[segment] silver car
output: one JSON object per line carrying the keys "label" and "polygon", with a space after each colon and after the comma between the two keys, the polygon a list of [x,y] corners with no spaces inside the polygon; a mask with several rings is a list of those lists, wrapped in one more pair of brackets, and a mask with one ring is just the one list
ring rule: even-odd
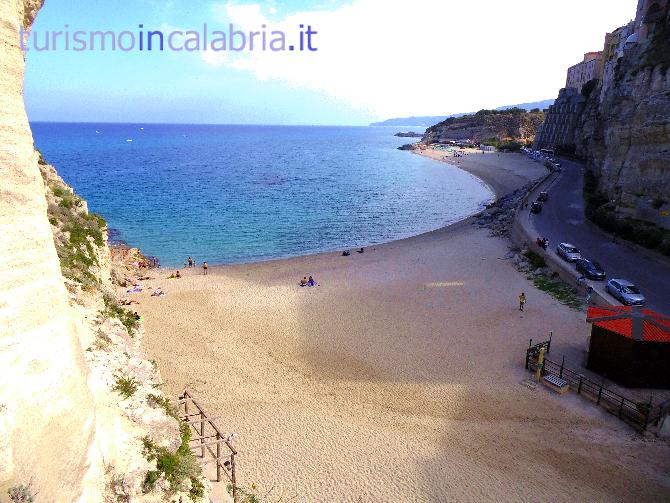
{"label": "silver car", "polygon": [[578,249],[573,245],[569,243],[560,243],[556,249],[557,254],[561,257],[568,262],[574,262],[581,259],[581,255]]}
{"label": "silver car", "polygon": [[607,282],[606,287],[607,292],[609,293],[623,304],[628,306],[635,305],[641,306],[645,304],[645,298],[634,284],[624,279],[612,279]]}

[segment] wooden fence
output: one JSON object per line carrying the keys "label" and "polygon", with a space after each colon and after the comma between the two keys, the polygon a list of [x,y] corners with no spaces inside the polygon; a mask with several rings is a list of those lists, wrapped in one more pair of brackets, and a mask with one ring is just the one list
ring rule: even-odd
{"label": "wooden fence", "polygon": [[[541,370],[542,375],[548,374],[555,375],[566,381],[573,390],[578,394],[590,399],[605,409],[639,430],[646,430],[650,423],[658,422],[661,414],[662,404],[654,407],[649,403],[635,401],[605,386],[605,380],[598,382],[588,378],[582,374],[566,367],[564,356],[560,364],[545,357]],[[536,371],[538,366],[537,357],[540,347],[544,346],[548,354],[550,347],[550,340],[532,346],[532,340],[526,352],[526,369]]]}
{"label": "wooden fence", "polygon": [[[237,493],[235,463],[237,452],[230,442],[229,437],[223,434],[214,422],[215,418],[209,417],[186,388],[178,399],[180,418],[192,428],[196,435],[191,438],[191,448],[192,452],[202,458],[201,466],[206,466],[215,462],[216,468],[216,481],[220,482],[224,473],[231,484],[233,501],[238,502]],[[205,460],[207,453],[211,456],[210,460]]]}

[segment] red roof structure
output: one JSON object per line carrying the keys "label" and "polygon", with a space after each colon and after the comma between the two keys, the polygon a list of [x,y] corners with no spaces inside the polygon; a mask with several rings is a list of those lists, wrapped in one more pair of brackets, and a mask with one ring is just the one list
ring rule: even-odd
{"label": "red roof structure", "polygon": [[670,317],[647,309],[643,309],[637,306],[630,307],[626,306],[611,306],[607,307],[589,307],[586,321],[614,333],[636,340],[670,343]]}

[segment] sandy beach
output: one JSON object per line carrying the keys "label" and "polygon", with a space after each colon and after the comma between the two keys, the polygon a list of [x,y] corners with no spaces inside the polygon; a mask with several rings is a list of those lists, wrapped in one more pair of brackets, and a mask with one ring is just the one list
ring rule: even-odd
{"label": "sandy beach", "polygon": [[[156,361],[165,381],[163,390],[175,397],[187,384],[224,431],[237,432],[238,470],[242,485],[257,484],[258,493],[305,502],[582,501],[668,501],[670,497],[670,447],[667,442],[642,438],[619,420],[573,394],[559,396],[542,387],[534,390],[525,386],[524,356],[529,338],[539,340],[554,331],[553,355],[569,348],[584,347],[589,328],[584,313],[567,308],[537,289],[505,258],[509,244],[466,221],[427,234],[366,249],[347,257],[334,253],[246,265],[211,267],[206,277],[200,269],[183,271],[183,279],[165,279],[169,271],[152,271],[135,309],[145,317],[144,351]],[[474,154],[449,160],[484,180],[500,196],[544,174],[544,167],[518,154]],[[299,288],[299,279],[312,274],[320,286]],[[524,291],[528,299],[527,312],[519,313],[517,298]],[[166,297],[150,298],[148,288],[161,286],[167,293]],[[440,158],[444,152],[424,151],[423,155]]]}

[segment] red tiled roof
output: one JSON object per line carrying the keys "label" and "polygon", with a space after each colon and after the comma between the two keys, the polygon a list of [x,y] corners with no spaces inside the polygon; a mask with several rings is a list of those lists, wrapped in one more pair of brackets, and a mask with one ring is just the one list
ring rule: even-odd
{"label": "red tiled roof", "polygon": [[[648,309],[640,309],[645,316],[643,324],[643,341],[664,342],[670,343],[670,319],[655,312]],[[632,317],[625,317],[616,320],[596,321],[592,321],[592,324],[603,328],[607,330],[632,339]],[[626,306],[612,306],[608,307],[588,307],[587,319],[606,317],[620,314],[625,316],[628,313],[632,313],[633,308]],[[667,328],[665,330],[647,321],[647,319],[652,319],[662,326]]]}

